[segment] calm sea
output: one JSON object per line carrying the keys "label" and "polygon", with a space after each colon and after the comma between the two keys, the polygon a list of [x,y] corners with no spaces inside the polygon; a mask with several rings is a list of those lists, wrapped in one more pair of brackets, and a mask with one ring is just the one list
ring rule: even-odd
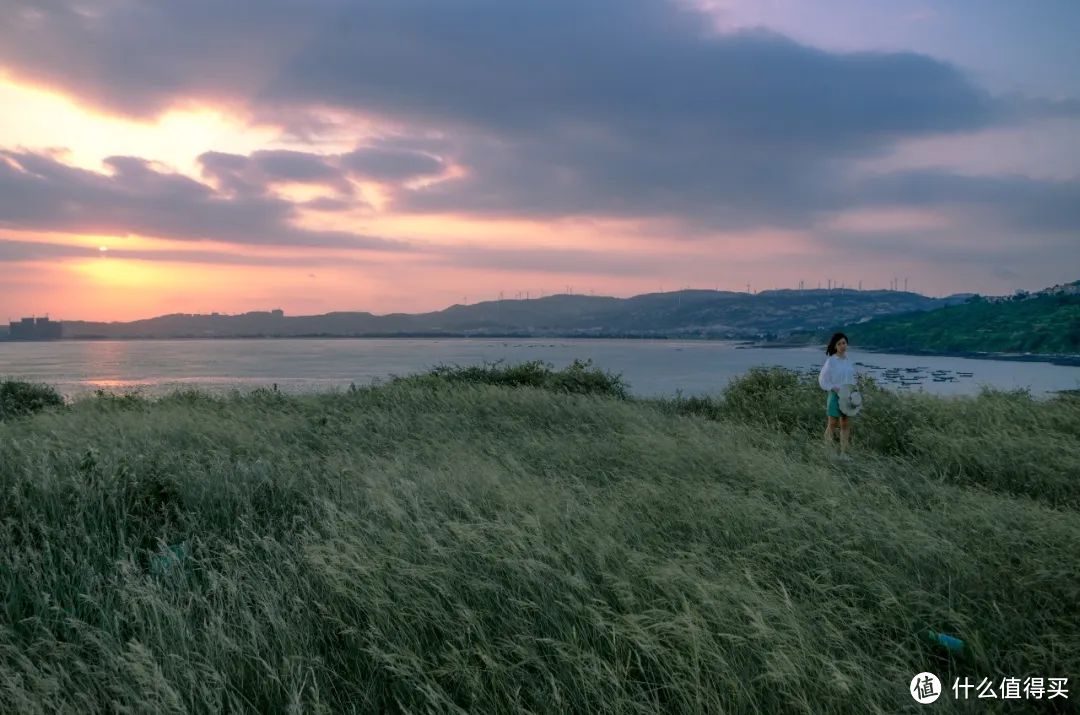
{"label": "calm sea", "polygon": [[[592,360],[599,367],[623,374],[634,394],[644,396],[716,393],[732,378],[755,366],[777,366],[817,371],[824,356],[819,348],[764,349],[738,347],[737,343],[658,340],[493,339],[301,339],[217,340],[0,342],[0,376],[49,383],[70,397],[98,389],[161,394],[183,386],[217,392],[277,384],[280,389],[295,392],[319,391],[419,372],[438,364],[470,365],[501,360],[511,363],[540,359],[561,368],[576,358]],[[1080,387],[1080,368],[1042,363],[864,353],[852,348],[851,357],[886,384],[905,391],[923,390],[940,394],[972,394],[985,385],[1006,389],[1026,388],[1039,395]]]}

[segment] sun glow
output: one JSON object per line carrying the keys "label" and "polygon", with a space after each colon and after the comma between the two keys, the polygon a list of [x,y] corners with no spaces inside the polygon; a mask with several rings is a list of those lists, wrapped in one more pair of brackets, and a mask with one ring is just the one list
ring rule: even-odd
{"label": "sun glow", "polygon": [[19,111],[0,112],[0,133],[6,147],[22,147],[33,150],[63,148],[62,155],[66,161],[82,168],[100,171],[102,158],[118,155],[152,158],[185,173],[199,176],[198,155],[210,149],[245,154],[273,143],[280,132],[270,127],[253,127],[210,106],[170,111],[156,119],[143,121],[107,115],[81,105],[60,94],[40,88],[18,83],[0,73],[0,107],[18,107]]}
{"label": "sun glow", "polygon": [[125,260],[107,257],[107,252],[103,251],[101,258],[78,262],[72,267],[78,272],[91,279],[92,283],[112,287],[135,288],[158,286],[176,282],[175,268],[144,261]]}

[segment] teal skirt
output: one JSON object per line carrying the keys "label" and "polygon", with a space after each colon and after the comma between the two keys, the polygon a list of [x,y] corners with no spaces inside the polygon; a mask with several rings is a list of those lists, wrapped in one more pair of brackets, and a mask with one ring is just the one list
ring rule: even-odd
{"label": "teal skirt", "polygon": [[826,410],[828,417],[836,418],[840,418],[843,416],[839,408],[839,402],[837,393],[830,391],[828,394]]}

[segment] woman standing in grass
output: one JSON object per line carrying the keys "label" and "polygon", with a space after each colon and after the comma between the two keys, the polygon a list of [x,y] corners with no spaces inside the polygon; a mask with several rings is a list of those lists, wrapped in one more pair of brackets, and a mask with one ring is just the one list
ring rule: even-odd
{"label": "woman standing in grass", "polygon": [[854,387],[856,383],[856,372],[854,364],[847,357],[848,340],[846,334],[837,332],[833,335],[826,349],[827,358],[822,367],[819,377],[819,386],[828,393],[827,404],[827,425],[824,438],[827,445],[832,446],[834,432],[839,426],[841,453],[846,453],[850,441],[851,425],[849,417],[841,412],[839,401],[839,390],[846,385]]}

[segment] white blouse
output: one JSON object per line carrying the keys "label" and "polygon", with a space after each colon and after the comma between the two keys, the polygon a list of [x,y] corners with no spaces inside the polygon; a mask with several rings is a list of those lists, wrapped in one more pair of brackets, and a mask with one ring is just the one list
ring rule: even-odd
{"label": "white blouse", "polygon": [[819,375],[819,384],[822,389],[828,391],[837,389],[843,385],[855,385],[857,372],[852,361],[847,358],[841,358],[837,355],[827,356]]}

